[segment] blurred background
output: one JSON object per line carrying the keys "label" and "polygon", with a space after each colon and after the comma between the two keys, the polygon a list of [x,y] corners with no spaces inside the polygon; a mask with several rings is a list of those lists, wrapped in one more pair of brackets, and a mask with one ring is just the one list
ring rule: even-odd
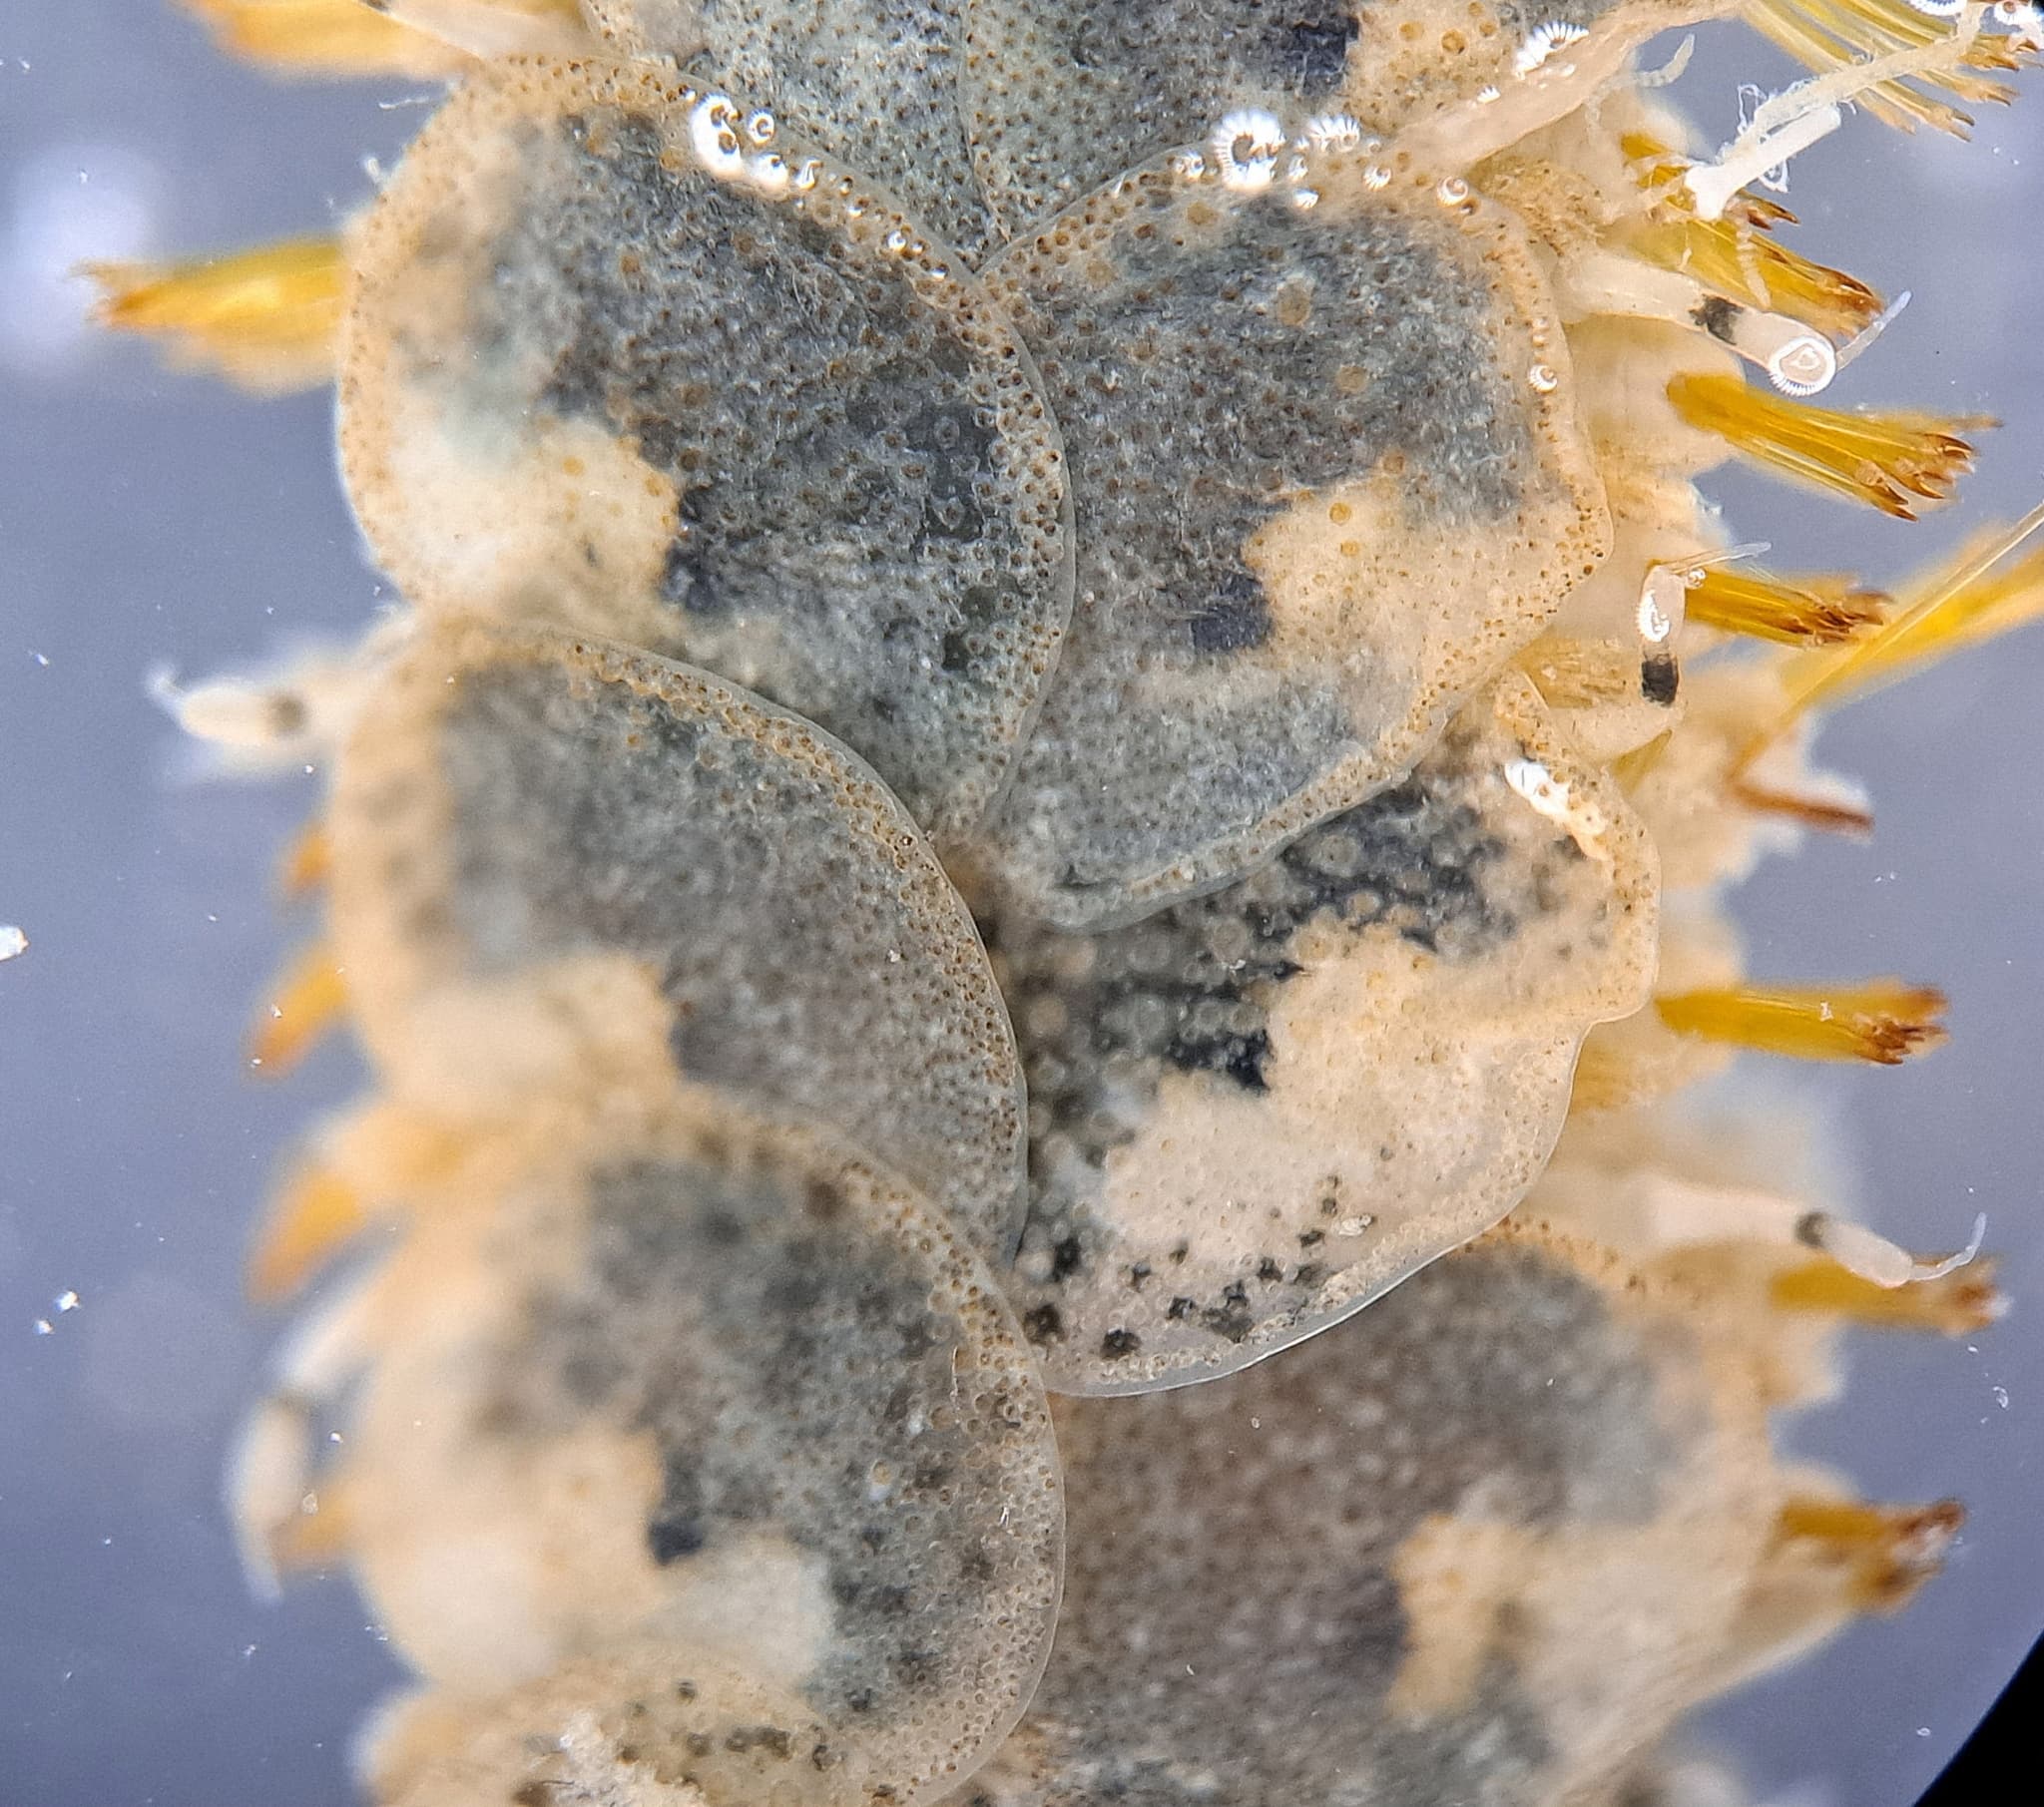
{"label": "blurred background", "polygon": [[[368,195],[364,159],[393,160],[433,97],[404,83],[283,85],[223,61],[168,0],[6,0],[0,11],[0,925],[19,925],[28,950],[0,964],[0,1807],[344,1807],[348,1731],[398,1671],[343,1581],[306,1583],[263,1605],[245,1590],[221,1501],[222,1460],[280,1329],[242,1301],[240,1259],[269,1178],[297,1132],[360,1082],[343,1041],[276,1087],[244,1072],[243,1032],[274,966],[312,926],[273,904],[277,849],[317,801],[316,772],[262,785],[203,780],[148,688],[153,671],[200,677],[357,631],[382,601],[335,484],[326,394],[256,403],[87,330],[78,260],[194,251],[326,226]],[[1872,785],[1880,823],[1872,843],[1822,839],[1765,869],[1739,898],[1757,973],[1792,979],[1898,972],[1950,990],[1954,1044],[1904,1071],[1765,1072],[1826,1101],[1853,1202],[1878,1227],[1913,1247],[1956,1247],[1983,1210],[2014,1315],[1966,1341],[1858,1338],[1846,1398],[1794,1426],[1795,1449],[1848,1470],[1875,1499],[1964,1498],[1972,1518],[1947,1572],[1901,1618],[1873,1621],[1713,1712],[1696,1741],[1734,1755],[1758,1796],[1809,1807],[1907,1807],[1965,1738],[2044,1624],[2044,1228],[2037,1195],[2044,1164],[2044,629],[1992,645],[1843,712],[1823,732],[1822,758]],[[1878,584],[2044,496],[2044,77],[2019,107],[1983,116],[1970,146],[1857,122],[1794,165],[1795,245],[1914,302],[1825,399],[2001,416],[1958,506],[1912,527],[1737,474],[1711,480],[1738,538],[1772,540],[1778,569],[1853,568]],[[1788,68],[1736,26],[1709,29],[1675,95],[1714,141],[1736,130],[1739,81],[1783,84]]]}

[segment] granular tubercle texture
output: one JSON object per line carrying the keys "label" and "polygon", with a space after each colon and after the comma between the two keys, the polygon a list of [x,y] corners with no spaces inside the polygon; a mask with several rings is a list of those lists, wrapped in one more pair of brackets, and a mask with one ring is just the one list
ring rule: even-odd
{"label": "granular tubercle texture", "polygon": [[1341,109],[1365,0],[974,0],[968,9],[971,52],[967,85],[980,175],[1009,232],[1018,234],[1159,150],[1201,140],[1233,109],[1264,106],[1297,118]]}
{"label": "granular tubercle texture", "polygon": [[375,1807],[857,1807],[866,1797],[862,1768],[848,1755],[840,1762],[829,1728],[797,1698],[762,1686],[724,1666],[655,1641],[637,1640],[601,1656],[579,1658],[516,1687],[481,1693],[429,1688],[389,1702],[368,1729],[359,1765]]}
{"label": "granular tubercle texture", "polygon": [[522,61],[493,66],[455,93],[411,147],[359,234],[340,371],[342,467],[369,545],[417,608],[540,620],[686,658],[805,714],[868,757],[932,833],[951,836],[974,822],[1002,782],[1058,647],[1070,606],[1071,554],[1062,453],[1027,351],[956,252],[889,199],[742,99],[697,91],[666,66]]}
{"label": "granular tubercle texture", "polygon": [[1211,1385],[1128,1399],[1066,1402],[1057,1413],[1067,1472],[1070,1551],[1064,1608],[1050,1664],[1027,1718],[962,1799],[976,1807],[1260,1807],[1308,1802],[1334,1807],[1549,1807],[1607,1802],[1634,1761],[1712,1681],[1747,1581],[1766,1550],[1776,1492],[1764,1424],[1671,1303],[1591,1251],[1531,1232],[1488,1238],[1435,1264],[1364,1314],[1280,1358]]}
{"label": "granular tubercle texture", "polygon": [[1556,25],[1619,35],[1627,45],[1674,24],[1726,10],[1731,0],[970,0],[967,94],[979,177],[1006,231],[1022,234],[1117,173],[1168,147],[1206,139],[1231,112],[1266,109],[1295,132],[1312,120],[1347,115],[1384,134],[1438,108],[1475,102],[1481,89],[1520,82],[1517,61],[1535,29]]}
{"label": "granular tubercle texture", "polygon": [[351,1539],[364,1587],[411,1660],[430,1681],[470,1695],[521,1685],[573,1662],[641,1644],[665,1648],[677,1678],[696,1660],[725,1665],[762,1691],[795,1702],[822,1727],[815,1773],[851,1760],[878,1798],[913,1802],[970,1773],[1021,1713],[1048,1651],[1062,1569],[1060,1471],[1047,1405],[1027,1349],[985,1266],[912,1194],[829,1146],[715,1106],[632,1119],[600,1116],[498,1196],[460,1196],[420,1213],[368,1302],[372,1363],[340,1457]]}
{"label": "granular tubercle texture", "polygon": [[1015,906],[1072,928],[1120,921],[1248,871],[1312,822],[1403,774],[1467,693],[1528,639],[1604,552],[1602,490],[1560,389],[1567,355],[1539,279],[1510,220],[1465,196],[1445,206],[1430,185],[1370,191],[1358,163],[1331,158],[1306,187],[1231,188],[1198,160],[1179,155],[1116,181],[995,260],[986,280],[1038,353],[1070,461],[1078,546],[1077,599],[1060,662],[1008,792],[984,831],[983,859]]}
{"label": "granular tubercle texture", "polygon": [[702,78],[759,97],[817,148],[859,166],[974,263],[1000,239],[974,173],[958,85],[965,58],[964,0],[704,0],[683,10],[666,0],[602,0],[589,8],[601,32],[624,47],[679,56]]}
{"label": "granular tubercle texture", "polygon": [[854,1138],[931,1192],[982,1254],[1005,1263],[1019,1223],[1023,1123],[1019,1072],[1006,1016],[971,919],[901,805],[856,758],[817,729],[702,673],[645,655],[554,633],[464,624],[423,631],[383,673],[338,766],[332,812],[334,933],[366,1042],[399,1100],[457,1116],[502,1117],[549,1093],[662,1095],[682,1076],[779,1111],[798,1112]]}
{"label": "granular tubercle texture", "polygon": [[1503,1216],[1539,1174],[1566,1116],[1577,1051],[1590,1026],[1640,1008],[1654,970],[1655,882],[1651,848],[1609,779],[1568,755],[1529,682],[1515,677],[1472,704],[1408,780],[1320,823],[1248,879],[1096,936],[1051,930],[994,910],[981,921],[1016,1028],[1029,1098],[1029,1206],[1010,1291],[1055,1390],[1134,1392],[1211,1378],[1321,1331]]}

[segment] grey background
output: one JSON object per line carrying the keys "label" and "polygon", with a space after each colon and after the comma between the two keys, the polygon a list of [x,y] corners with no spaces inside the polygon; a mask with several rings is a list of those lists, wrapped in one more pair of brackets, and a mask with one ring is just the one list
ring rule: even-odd
{"label": "grey background", "polygon": [[[344,1582],[307,1583],[269,1607],[246,1597],[218,1498],[222,1455],[278,1327],[240,1302],[239,1257],[267,1180],[294,1133],[360,1081],[339,1045],[279,1089],[238,1073],[245,1022],[274,962],[307,929],[268,901],[274,850],[316,799],[314,777],[260,786],[198,782],[144,681],[159,663],[196,676],[362,624],[379,600],[334,482],[324,395],[257,404],[80,331],[68,265],[87,254],[213,247],[320,226],[364,196],[363,155],[392,156],[422,115],[407,85],[285,86],[228,65],[162,0],[0,0],[0,919],[26,928],[30,952],[0,969],[0,1807],[339,1807],[347,1731],[397,1670]],[[1760,1790],[1866,1807],[1907,1803],[1963,1738],[2044,1621],[2038,1429],[2044,1404],[2044,1235],[2039,1219],[2044,754],[2036,729],[2042,630],[1966,658],[1843,714],[1824,733],[1825,757],[1874,783],[1881,829],[1871,846],[1824,840],[1768,867],[1741,897],[1758,971],[1794,978],[1896,970],[1950,987],[1955,1045],[1902,1073],[1765,1074],[1832,1101],[1866,1214],[1907,1243],[1949,1246],[1984,1209],[2018,1314],[1972,1344],[1862,1339],[1847,1400],[1796,1427],[1797,1447],[1847,1466],[1876,1497],[1965,1496],[1974,1518],[1949,1572],[1906,1616],[1869,1624],[1714,1715]],[[2044,79],[2022,107],[1985,117],[1972,146],[1895,136],[1861,120],[1795,166],[1796,244],[1916,301],[1827,398],[2001,413],[1960,507],[1912,529],[1736,474],[1712,481],[1741,536],[1771,539],[1785,568],[1855,565],[1877,581],[2044,494]],[[1782,80],[1782,66],[1744,33],[1713,30],[1677,94],[1714,137],[1731,135],[1738,79]]]}

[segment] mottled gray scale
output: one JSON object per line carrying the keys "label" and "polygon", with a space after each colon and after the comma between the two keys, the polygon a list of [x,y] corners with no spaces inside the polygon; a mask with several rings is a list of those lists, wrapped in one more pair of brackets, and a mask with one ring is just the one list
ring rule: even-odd
{"label": "mottled gray scale", "polygon": [[1494,954],[1513,938],[1523,917],[1550,909],[1553,875],[1582,857],[1566,837],[1548,841],[1531,865],[1511,861],[1477,800],[1485,773],[1457,737],[1402,784],[1316,826],[1249,879],[1099,936],[1059,932],[1016,917],[983,913],[980,923],[1015,1024],[1029,1101],[1029,1201],[1015,1294],[1026,1329],[1038,1343],[1098,1347],[1109,1363],[1143,1353],[1142,1340],[1117,1325],[1123,1286],[1169,1294],[1171,1319],[1234,1345],[1276,1315],[1297,1311],[1333,1269],[1326,1231],[1280,1236],[1255,1272],[1204,1281],[1188,1279],[1174,1241],[1131,1247],[1125,1227],[1098,1214],[1108,1157],[1149,1123],[1166,1073],[1204,1073],[1218,1090],[1262,1094],[1292,1079],[1274,1052],[1268,1026],[1287,987],[1307,976],[1296,946],[1303,932],[1335,925],[1358,939],[1390,933],[1452,966]]}
{"label": "mottled gray scale", "polygon": [[[344,1449],[364,1590],[446,1709],[387,1747],[395,1765],[451,1759],[438,1807],[477,1807],[504,1796],[452,1787],[466,1759],[520,1769],[519,1750],[477,1748],[569,1716],[586,1722],[550,1749],[576,1757],[554,1780],[613,1778],[619,1803],[670,1799],[629,1787],[642,1760],[668,1785],[695,1771],[700,1732],[779,1766],[751,1788],[742,1763],[702,1777],[712,1807],[914,1807],[965,1780],[1019,1719],[1047,1658],[1062,1577],[1063,1493],[1053,1425],[1035,1364],[986,1266],[927,1203],[840,1145],[700,1091],[636,1109],[615,1099],[551,1117],[537,1104],[526,1144],[492,1176],[470,1168],[422,1206],[366,1295],[375,1326]],[[691,1710],[631,1734],[639,1690],[678,1691]]]}
{"label": "mottled gray scale", "polygon": [[[653,647],[729,675],[816,720],[869,759],[933,833],[950,834],[976,819],[1006,768],[1068,613],[1070,574],[1055,433],[1034,392],[1027,359],[952,254],[920,242],[913,265],[827,211],[710,176],[675,151],[687,120],[626,109],[575,112],[531,133],[518,206],[482,258],[490,277],[474,293],[466,383],[483,413],[596,424],[676,486],[679,514],[650,607],[669,618]],[[790,170],[807,162],[806,149],[779,133],[773,142]],[[517,391],[535,365],[547,373],[529,400]],[[939,293],[922,272],[951,261]]]}
{"label": "mottled gray scale", "polygon": [[582,119],[565,121],[566,159],[552,163],[499,250],[477,330],[483,355],[540,341],[559,346],[541,406],[563,417],[590,417],[635,440],[642,459],[676,480],[682,514],[662,589],[693,658],[713,668],[742,660],[747,639],[771,636],[781,664],[766,686],[869,756],[922,821],[943,808],[960,759],[986,762],[974,730],[1013,711],[1019,616],[1041,613],[1045,575],[1025,555],[1004,512],[1004,459],[995,412],[997,376],[892,271],[796,212],[763,207],[743,191],[663,166],[663,136],[649,118],[608,120],[596,153]]}
{"label": "mottled gray scale", "polygon": [[996,1263],[1014,1246],[1020,1128],[1015,1082],[981,956],[961,907],[940,917],[917,891],[931,863],[891,797],[822,737],[691,676],[707,703],[696,709],[561,666],[513,661],[464,672],[438,736],[451,801],[451,907],[480,970],[512,973],[537,960],[588,951],[622,952],[652,963],[675,1010],[670,1046],[684,1075],[822,1120],[930,1188],[965,1234]]}
{"label": "mottled gray scale", "polygon": [[973,169],[959,87],[966,52],[960,0],[703,0],[695,22],[707,47],[691,69],[758,97],[806,137],[870,175],[976,264],[1001,240]]}
{"label": "mottled gray scale", "polygon": [[[954,1711],[987,1657],[989,1601],[1028,1595],[1056,1551],[1010,1528],[1040,1525],[1048,1421],[1019,1361],[1003,1383],[982,1373],[984,1329],[967,1323],[935,1272],[938,1258],[825,1175],[729,1169],[670,1156],[600,1170],[592,1176],[586,1267],[570,1284],[539,1284],[526,1300],[529,1333],[501,1379],[494,1420],[537,1436],[606,1421],[654,1436],[665,1487],[645,1530],[648,1550],[666,1568],[762,1535],[785,1540],[820,1572],[831,1620],[828,1654],[803,1680],[805,1701],[828,1721],[877,1729]],[[959,1398],[959,1371],[980,1374],[975,1398]]]}
{"label": "mottled gray scale", "polygon": [[1301,126],[1310,113],[1339,111],[1365,0],[971,0],[969,11],[975,58],[968,84],[982,176],[1010,233],[1031,229],[1051,213],[1163,148],[1204,140],[1230,111],[1260,106]]}
{"label": "mottled gray scale", "polygon": [[[1555,5],[1492,0],[1466,11],[1437,3],[1409,6],[1397,0],[969,0],[971,56],[965,86],[981,182],[1007,232],[1018,236],[1114,175],[1171,146],[1207,141],[1230,112],[1268,110],[1295,134],[1313,118],[1351,112],[1357,78],[1375,78],[1388,48],[1416,59],[1412,106],[1468,97],[1498,73],[1493,44],[1509,53],[1541,25],[1557,23],[1593,28],[1626,0],[1561,0]],[[1388,132],[1402,122],[1402,110],[1369,123]]]}
{"label": "mottled gray scale", "polygon": [[1527,412],[1486,349],[1495,298],[1443,253],[1438,231],[1386,211],[1322,221],[1277,196],[1233,196],[1157,169],[1139,174],[1037,238],[1016,243],[986,273],[1039,353],[1051,404],[1063,430],[1076,510],[1077,593],[1071,626],[1035,730],[990,830],[998,865],[1031,906],[1068,923],[1111,919],[1168,872],[1180,892],[1239,871],[1262,851],[1257,839],[1274,814],[1403,719],[1407,696],[1375,693],[1369,647],[1289,657],[1248,547],[1256,532],[1301,500],[1399,458],[1405,508],[1415,517],[1481,527],[1507,517],[1533,449]]}
{"label": "mottled gray scale", "polygon": [[1515,1806],[1561,1798],[1544,1704],[1515,1671],[1506,1637],[1455,1708],[1417,1716],[1396,1712],[1389,1697],[1414,1643],[1394,1566],[1402,1544],[1429,1519],[1474,1512],[1533,1534],[1636,1526],[1664,1509],[1679,1451],[1657,1393],[1671,1351],[1613,1312],[1604,1291],[1543,1249],[1511,1244],[1467,1248],[1431,1266],[1357,1318],[1279,1357],[1212,1385],[1122,1399],[1071,1401],[1059,1416],[1067,1469],[1069,1552],[1064,1603],[1053,1660],[1026,1719],[968,1796],[979,1807],[1268,1807],[1287,1801],[1370,1807]]}
{"label": "mottled gray scale", "polygon": [[[1055,1023],[1057,1033],[1041,1041],[1025,1029],[1021,1040],[1034,1124],[1085,1144],[1087,1127],[1105,1128],[1099,1114],[1105,1092],[1126,1095],[1135,1071],[1162,1066],[1212,1073],[1250,1091],[1268,1090],[1268,998],[1301,970],[1288,952],[1299,929],[1323,915],[1358,931],[1385,924],[1417,945],[1454,960],[1510,936],[1511,919],[1493,911],[1482,887],[1482,868],[1499,850],[1474,809],[1413,780],[1317,827],[1247,881],[1095,937],[981,921],[1018,1023]],[[1110,1130],[1086,1150],[1095,1167],[1117,1138]]]}

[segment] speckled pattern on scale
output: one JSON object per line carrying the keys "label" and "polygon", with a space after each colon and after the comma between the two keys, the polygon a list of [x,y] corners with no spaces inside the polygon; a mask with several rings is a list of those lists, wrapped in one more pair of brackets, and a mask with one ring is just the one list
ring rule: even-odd
{"label": "speckled pattern on scale", "polygon": [[[2024,612],[2039,571],[2002,554],[1899,586],[1900,619],[1744,577],[1748,627],[1854,638],[1715,676],[1732,538],[1689,483],[1729,451],[1899,515],[1943,499],[1972,456],[1955,420],[1795,409],[1738,368],[1799,325],[1858,349],[1879,298],[1789,249],[1784,212],[1736,183],[1842,118],[1792,96],[1949,127],[2043,42],[2033,4],[1928,21],[1896,0],[1754,0],[1738,10],[1814,73],[1712,157],[1632,52],[1730,0],[184,0],[224,41],[294,67],[453,72],[452,90],[360,218],[227,258],[99,267],[105,317],[268,387],[337,374],[348,501],[398,595],[357,652],[162,693],[227,762],[331,776],[288,870],[330,923],[283,975],[251,1055],[274,1074],[349,1017],[375,1090],[315,1128],[256,1242],[252,1291],[277,1297],[350,1250],[356,1273],[306,1314],[235,1449],[228,1494],[253,1576],[341,1564],[416,1683],[355,1744],[376,1807],[1700,1807],[1665,1755],[1691,1709],[1920,1586],[1960,1528],[1956,1502],[1887,1507],[1770,1449],[1769,1418],[1827,1398],[1847,1324],[1967,1331],[2001,1309],[1990,1267],[1931,1261],[1831,1212],[1797,1113],[1746,1148],[1662,1095],[1747,1046],[1894,1059],[1942,1036],[1933,990],[1750,982],[1724,915],[1728,877],[1790,821],[1849,821],[1799,758],[1819,710]],[[151,1276],[41,1264],[62,1283],[37,1361],[138,1422],[217,1423],[234,1351],[148,1336]],[[165,1739],[102,1685],[88,1742],[121,1800],[269,1762],[238,1733],[303,1671],[255,1665],[245,1712],[200,1714],[211,1772]],[[77,1720],[32,1638],[11,1695],[23,1725]],[[140,136],[90,212],[103,227],[149,202]],[[218,948],[174,863],[169,941]],[[55,685],[110,666],[55,644]],[[203,538],[203,493],[157,512]],[[69,196],[68,151],[27,190]],[[336,1710],[361,1677],[322,1664]]]}
{"label": "speckled pattern on scale", "polygon": [[1344,114],[1384,134],[1433,109],[1473,102],[1482,89],[1517,81],[1516,58],[1536,28],[1556,24],[1614,34],[1628,45],[1671,25],[1727,10],[1732,0],[968,0],[968,98],[978,173],[1005,230],[1019,235],[1121,171],[1170,146],[1207,140],[1226,116],[1243,109],[1268,110],[1290,132]]}
{"label": "speckled pattern on scale", "polygon": [[361,1030],[401,1101],[462,1116],[505,1117],[549,1092],[660,1094],[679,1074],[820,1122],[856,1138],[932,1193],[989,1260],[1006,1262],[1019,1224],[1023,1119],[1013,1038],[973,923],[910,819],[868,769],[819,730],[704,674],[638,653],[540,630],[509,631],[468,624],[424,632],[386,672],[339,767],[332,812],[335,940],[352,974]]}
{"label": "speckled pattern on scale", "polygon": [[[1099,936],[1056,932],[998,912],[981,917],[1022,1050],[1030,1113],[1029,1213],[1010,1291],[1057,1390],[1125,1392],[1210,1378],[1325,1328],[1507,1212],[1537,1175],[1564,1122],[1578,1047],[1590,1026],[1640,1008],[1654,967],[1655,881],[1653,853],[1611,779],[1570,755],[1527,680],[1514,678],[1474,703],[1410,779],[1313,829],[1242,882]],[[1524,789],[1532,772],[1569,798],[1569,815],[1544,814]]]}
{"label": "speckled pattern on scale", "polygon": [[971,825],[1002,782],[1055,654],[1070,606],[1071,554],[1062,454],[1027,352],[956,252],[870,186],[742,101],[700,96],[663,65],[512,62],[472,78],[420,133],[359,233],[340,375],[342,465],[370,547],[417,608],[542,620],[691,660],[809,716],[869,758],[934,834]]}
{"label": "speckled pattern on scale", "polygon": [[1159,150],[1204,139],[1230,110],[1260,106],[1305,117],[1341,109],[1362,0],[970,0],[970,94],[979,171],[1010,232],[1022,232]]}
{"label": "speckled pattern on scale", "polygon": [[969,1772],[1018,1717],[1048,1652],[1062,1566],[1059,1466],[1047,1405],[1027,1349],[987,1270],[916,1197],[830,1145],[756,1122],[720,1102],[571,1129],[501,1194],[463,1193],[418,1214],[366,1305],[373,1361],[339,1455],[358,1567],[375,1607],[427,1678],[470,1693],[515,1685],[642,1635],[665,1638],[677,1667],[706,1656],[802,1702],[837,1746],[905,1803]]}
{"label": "speckled pattern on scale", "polygon": [[799,1700],[661,1640],[620,1640],[601,1656],[580,1658],[521,1686],[485,1693],[425,1691],[390,1704],[369,1729],[361,1765],[378,1807],[755,1807],[765,1800],[792,1807],[860,1807],[870,1798],[864,1766],[832,1740],[831,1729]]}
{"label": "speckled pattern on scale", "polygon": [[1606,1801],[1640,1750],[1709,1684],[1769,1536],[1777,1491],[1762,1421],[1667,1300],[1587,1249],[1526,1229],[1447,1256],[1353,1321],[1225,1383],[1128,1399],[1068,1402],[1057,1414],[1067,1469],[1070,1550],[1065,1602],[1051,1662],[1028,1717],[962,1798],[971,1807],[1074,1807],[1110,1800],[1132,1807],[1266,1807],[1292,1801],[1344,1807],[1544,1807]]}
{"label": "speckled pattern on scale", "polygon": [[964,0],[801,0],[798,5],[763,0],[705,0],[685,10],[666,0],[606,0],[590,9],[599,30],[620,46],[681,56],[702,80],[733,86],[769,104],[782,122],[822,149],[857,166],[975,264],[1000,238],[973,171],[959,87],[965,53]]}
{"label": "speckled pattern on scale", "polygon": [[1602,558],[1608,529],[1598,481],[1559,384],[1564,348],[1544,286],[1512,221],[1483,203],[1367,187],[1354,161],[1332,160],[1300,183],[1246,190],[1174,156],[1117,181],[995,260],[987,281],[1039,355],[1070,465],[1078,544],[1077,600],[1061,659],[1010,789],[987,829],[985,857],[1018,907],[1070,927],[1122,921],[1248,870],[1304,828],[1404,774],[1464,696],[1537,632],[1568,589]]}

